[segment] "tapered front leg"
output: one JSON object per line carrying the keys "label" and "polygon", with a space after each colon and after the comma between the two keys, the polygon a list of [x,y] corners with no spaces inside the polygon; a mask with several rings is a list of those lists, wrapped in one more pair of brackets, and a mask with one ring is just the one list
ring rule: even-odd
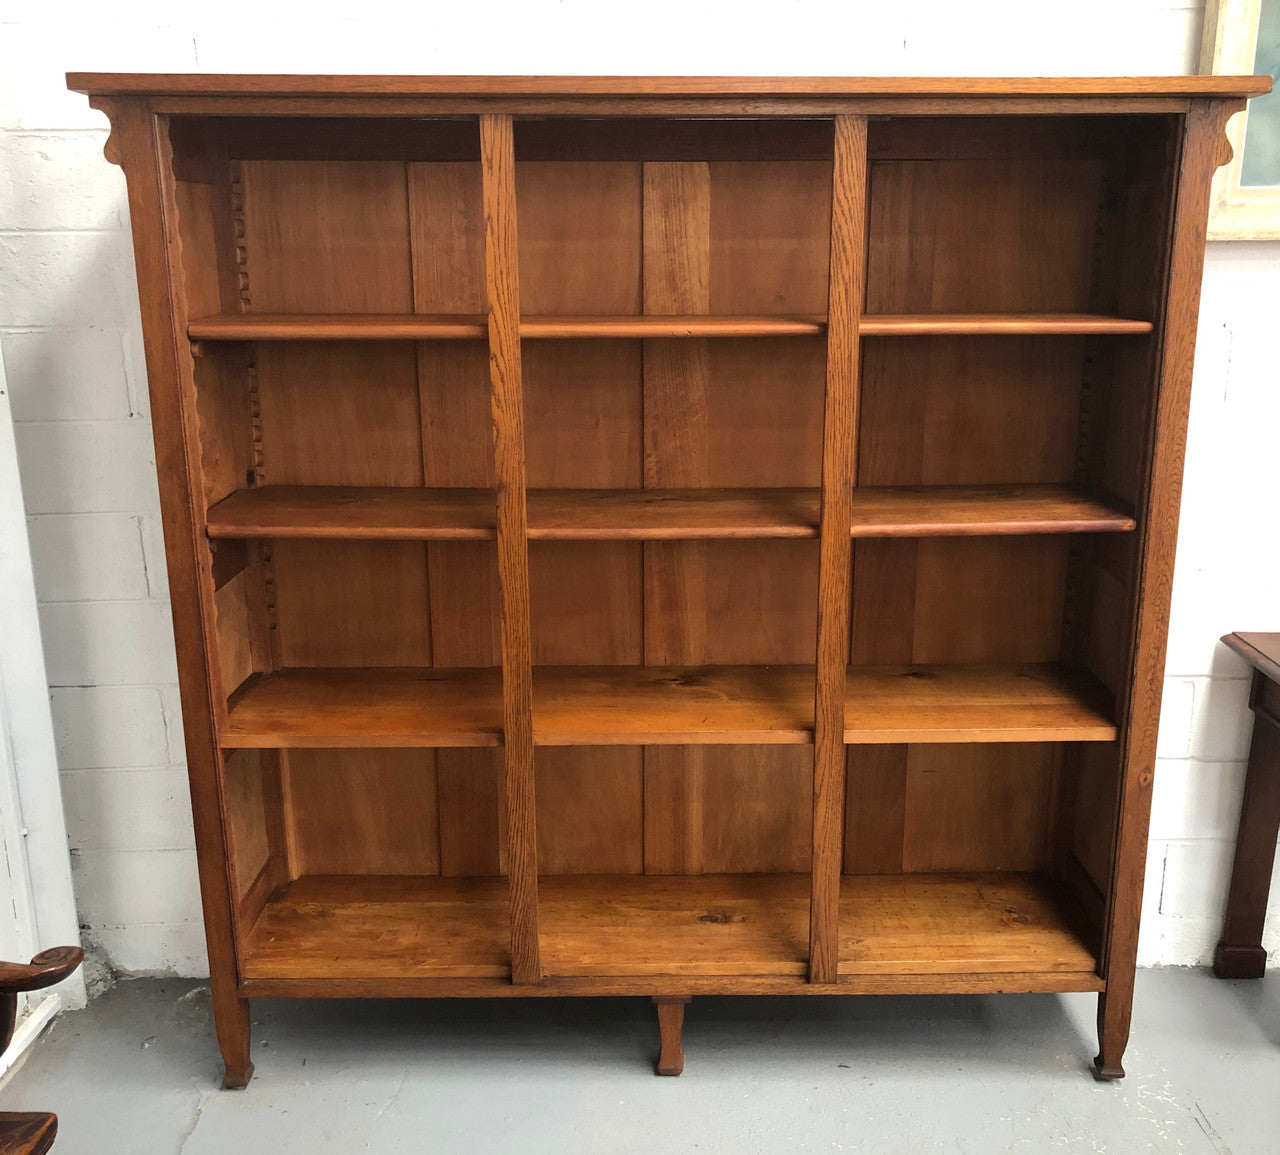
{"label": "tapered front leg", "polygon": [[214,1001],[215,1026],[225,1069],[222,1088],[226,1090],[245,1088],[254,1074],[254,1065],[250,1058],[251,1034],[249,1000],[228,996]]}
{"label": "tapered front leg", "polygon": [[1099,996],[1098,1017],[1099,1052],[1094,1061],[1095,1075],[1099,1080],[1112,1081],[1124,1078],[1125,1074],[1122,1061],[1129,1037],[1133,995],[1133,979],[1131,974],[1127,983],[1122,979]]}
{"label": "tapered front leg", "polygon": [[684,1056],[682,1042],[682,1031],[685,1007],[690,1001],[688,996],[678,997],[655,997],[661,1042],[656,1068],[657,1074],[665,1076],[679,1076],[684,1068]]}

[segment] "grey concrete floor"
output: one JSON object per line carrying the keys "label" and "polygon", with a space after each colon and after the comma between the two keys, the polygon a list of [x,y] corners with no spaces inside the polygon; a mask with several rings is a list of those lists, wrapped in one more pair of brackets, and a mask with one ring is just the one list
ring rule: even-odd
{"label": "grey concrete floor", "polygon": [[1141,971],[1125,1081],[1100,1085],[1087,1072],[1095,1048],[1093,996],[1017,996],[695,999],[685,1024],[686,1074],[678,1079],[653,1077],[656,1034],[653,1008],[639,999],[394,1002],[262,1002],[254,1005],[256,1077],[246,1091],[222,1093],[206,988],[192,982],[152,980],[124,982],[82,1011],[62,1015],[0,1088],[0,1110],[49,1109],[61,1116],[57,1155],[365,1152],[696,1152],[700,1154],[765,1152],[1099,1152],[1272,1153],[1280,1151],[1280,972],[1260,982],[1221,983],[1201,970]]}

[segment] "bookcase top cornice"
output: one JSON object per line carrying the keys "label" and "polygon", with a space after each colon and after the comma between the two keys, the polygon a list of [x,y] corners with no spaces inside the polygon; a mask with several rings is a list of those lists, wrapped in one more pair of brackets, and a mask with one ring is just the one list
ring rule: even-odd
{"label": "bookcase top cornice", "polygon": [[603,101],[655,97],[690,98],[960,98],[989,99],[1006,97],[1173,98],[1246,98],[1271,91],[1269,76],[1069,77],[816,77],[440,76],[108,73],[68,73],[68,88],[91,95],[181,97],[393,97],[598,98]]}

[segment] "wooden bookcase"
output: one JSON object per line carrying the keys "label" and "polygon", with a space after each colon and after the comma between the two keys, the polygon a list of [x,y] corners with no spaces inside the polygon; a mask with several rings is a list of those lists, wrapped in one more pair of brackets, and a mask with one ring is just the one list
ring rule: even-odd
{"label": "wooden bookcase", "polygon": [[678,1070],[681,1003],[700,993],[1098,991],[1101,1076],[1118,1078],[1128,1027],[1207,202],[1228,116],[1267,81],[1227,77],[1050,81],[248,77],[72,75],[112,118],[108,154],[126,169],[137,258],[213,990],[228,1087],[250,1078],[248,1003],[255,996],[650,995],[659,1000],[665,1071]]}

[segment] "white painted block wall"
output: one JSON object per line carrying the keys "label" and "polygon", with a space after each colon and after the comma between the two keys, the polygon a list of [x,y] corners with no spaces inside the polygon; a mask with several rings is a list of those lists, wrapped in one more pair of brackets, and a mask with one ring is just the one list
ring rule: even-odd
{"label": "white painted block wall", "polygon": [[[493,0],[482,12],[467,4],[366,2],[354,19],[348,5],[310,3],[303,21],[296,6],[263,1],[247,8],[155,1],[111,6],[9,0],[0,13],[0,336],[11,382],[80,912],[87,945],[120,971],[206,974],[143,365],[123,180],[101,157],[105,121],[62,87],[65,70],[529,73],[1082,75],[1179,73],[1194,70],[1202,4],[1125,0],[892,5],[821,0],[777,0],[770,4],[660,0],[628,8],[585,0]],[[1280,535],[1260,533],[1263,488],[1274,483],[1274,431],[1280,424],[1273,337],[1280,308],[1280,245],[1216,244],[1208,255],[1141,952],[1143,963],[1204,963],[1216,938],[1238,809],[1248,732],[1245,669],[1215,640],[1230,629],[1280,630]]]}

